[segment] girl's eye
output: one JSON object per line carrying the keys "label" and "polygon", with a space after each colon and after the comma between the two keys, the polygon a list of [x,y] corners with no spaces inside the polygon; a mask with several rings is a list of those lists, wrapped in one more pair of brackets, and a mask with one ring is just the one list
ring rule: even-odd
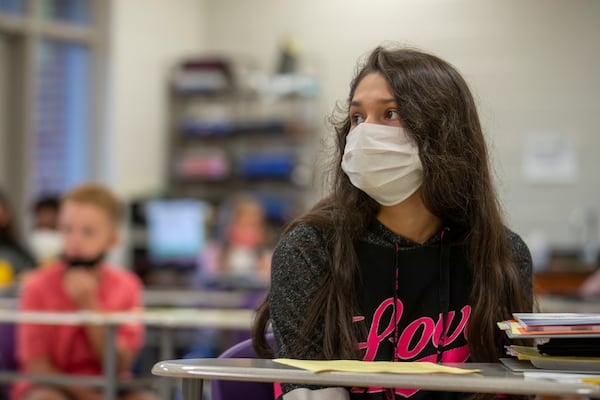
{"label": "girl's eye", "polygon": [[364,122],[364,118],[359,114],[355,114],[351,116],[351,121],[352,125],[357,125],[363,122]]}
{"label": "girl's eye", "polygon": [[399,120],[400,118],[399,113],[395,110],[389,110],[386,112],[386,116],[388,119],[395,120]]}

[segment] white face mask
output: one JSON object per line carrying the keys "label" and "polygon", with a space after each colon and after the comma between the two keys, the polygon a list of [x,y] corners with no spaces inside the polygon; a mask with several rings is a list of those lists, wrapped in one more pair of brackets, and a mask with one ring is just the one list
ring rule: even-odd
{"label": "white face mask", "polygon": [[29,245],[38,264],[44,264],[57,258],[61,253],[63,248],[62,241],[62,237],[58,231],[56,231],[45,229],[36,229],[30,234],[29,241],[30,241]]}
{"label": "white face mask", "polygon": [[422,166],[419,156],[418,146],[403,128],[367,123],[360,123],[347,136],[347,140],[341,166],[354,186],[362,190],[380,204],[386,206],[394,205],[402,202],[415,192],[422,185]]}

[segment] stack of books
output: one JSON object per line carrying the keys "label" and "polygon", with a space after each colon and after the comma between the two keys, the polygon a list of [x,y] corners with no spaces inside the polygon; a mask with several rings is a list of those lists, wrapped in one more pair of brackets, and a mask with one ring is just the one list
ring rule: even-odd
{"label": "stack of books", "polygon": [[503,321],[498,323],[499,328],[505,331],[510,338],[548,338],[552,337],[563,338],[582,338],[586,337],[591,338],[600,338],[600,313],[514,313],[512,320]]}
{"label": "stack of books", "polygon": [[515,372],[523,372],[527,376],[549,378],[542,373],[565,373],[567,378],[588,381],[600,382],[600,313],[514,313],[511,320],[498,322],[498,326],[512,339],[533,338],[537,344],[531,347],[511,345],[507,347],[507,354],[514,357],[500,359],[504,364]]}

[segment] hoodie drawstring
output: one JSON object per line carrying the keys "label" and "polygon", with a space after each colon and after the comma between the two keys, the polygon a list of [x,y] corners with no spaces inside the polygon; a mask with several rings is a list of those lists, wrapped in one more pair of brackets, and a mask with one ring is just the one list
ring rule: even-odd
{"label": "hoodie drawstring", "polygon": [[[399,338],[398,321],[397,314],[398,306],[399,278],[399,263],[398,259],[399,245],[396,241],[394,244],[395,248],[394,257],[394,268],[395,278],[393,281],[394,304],[393,309],[394,332],[393,333],[393,361],[398,362],[397,349]],[[386,400],[395,400],[395,389],[389,389],[385,390],[385,394]]]}
{"label": "hoodie drawstring", "polygon": [[[445,239],[445,235],[450,229],[446,226],[440,233],[440,255],[438,267],[439,275],[438,295],[439,313],[441,320],[441,331],[437,345],[436,362],[441,364],[447,329],[447,315],[449,311],[449,293],[450,289],[449,274],[449,268],[450,246]],[[397,317],[399,284],[399,244],[395,241],[394,264],[394,268],[395,278],[393,282],[394,303],[393,312],[394,329],[393,338],[394,349],[393,354],[393,361],[398,361],[397,348],[399,340],[399,333]],[[387,400],[391,400],[395,399],[395,389],[389,389],[385,391],[385,396]]]}
{"label": "hoodie drawstring", "polygon": [[445,235],[450,229],[446,227],[440,232],[440,249],[439,272],[439,284],[438,288],[439,294],[439,313],[441,321],[441,330],[437,346],[437,351],[436,362],[441,364],[447,330],[447,315],[449,311],[449,293],[450,289],[449,274],[449,266],[450,246],[444,239]]}
{"label": "hoodie drawstring", "polygon": [[394,346],[393,357],[393,361],[398,361],[397,351],[396,351],[398,344],[399,339],[397,311],[398,307],[399,278],[399,265],[398,258],[399,246],[397,242],[395,243],[394,264],[395,277],[394,282],[394,308],[393,306],[394,313],[393,317],[394,325],[394,336],[393,340]]}

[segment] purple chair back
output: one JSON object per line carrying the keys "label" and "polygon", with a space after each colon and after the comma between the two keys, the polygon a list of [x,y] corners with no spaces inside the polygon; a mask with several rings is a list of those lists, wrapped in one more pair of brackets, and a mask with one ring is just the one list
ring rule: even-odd
{"label": "purple chair back", "polygon": [[15,351],[15,325],[11,323],[0,323],[0,369],[5,370],[16,370],[17,365]]}
{"label": "purple chair back", "polygon": [[[250,400],[274,400],[274,392],[273,383],[269,382],[253,382],[233,381],[213,380],[211,383],[211,400],[235,400],[239,399]],[[256,358],[257,356],[253,348],[251,339],[247,339],[231,347],[222,353],[218,358]],[[268,333],[266,337],[268,343],[273,347],[274,345],[273,333]]]}
{"label": "purple chair back", "polygon": [[[0,370],[7,371],[15,371],[17,368],[17,363],[15,351],[15,325],[11,323],[2,323],[0,326]],[[2,383],[0,386],[0,399],[10,399],[10,384]]]}

